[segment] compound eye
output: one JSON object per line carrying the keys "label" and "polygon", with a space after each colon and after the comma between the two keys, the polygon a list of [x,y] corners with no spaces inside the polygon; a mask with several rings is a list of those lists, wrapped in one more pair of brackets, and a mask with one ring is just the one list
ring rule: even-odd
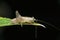
{"label": "compound eye", "polygon": [[35,18],[33,17],[32,17],[33,19]]}
{"label": "compound eye", "polygon": [[33,17],[32,17],[34,21],[37,20]]}

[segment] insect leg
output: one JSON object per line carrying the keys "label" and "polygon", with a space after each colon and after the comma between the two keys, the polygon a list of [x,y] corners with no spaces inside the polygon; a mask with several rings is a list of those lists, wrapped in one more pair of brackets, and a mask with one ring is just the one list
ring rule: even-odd
{"label": "insect leg", "polygon": [[21,21],[21,27],[23,27],[23,23]]}

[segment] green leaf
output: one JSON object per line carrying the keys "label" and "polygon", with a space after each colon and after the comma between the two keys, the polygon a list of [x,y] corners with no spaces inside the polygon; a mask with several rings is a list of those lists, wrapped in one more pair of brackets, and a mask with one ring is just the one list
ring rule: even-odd
{"label": "green leaf", "polygon": [[12,25],[11,19],[9,18],[0,17],[0,27],[10,25]]}

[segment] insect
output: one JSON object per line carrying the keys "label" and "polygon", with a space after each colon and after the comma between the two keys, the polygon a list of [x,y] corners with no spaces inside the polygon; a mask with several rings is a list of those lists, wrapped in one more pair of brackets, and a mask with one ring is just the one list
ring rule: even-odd
{"label": "insect", "polygon": [[41,24],[38,24],[33,21],[37,20],[33,17],[21,16],[17,10],[16,13],[16,18],[13,18],[11,21],[15,24],[21,24],[21,28],[23,24],[26,23],[30,25],[33,25],[31,24],[35,25],[39,25],[44,27],[45,29],[45,26]]}

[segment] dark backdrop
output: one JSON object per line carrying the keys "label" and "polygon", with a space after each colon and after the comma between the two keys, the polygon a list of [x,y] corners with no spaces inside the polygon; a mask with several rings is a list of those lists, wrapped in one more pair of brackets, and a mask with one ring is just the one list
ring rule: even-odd
{"label": "dark backdrop", "polygon": [[[35,1],[34,0],[29,0],[29,1],[25,0],[24,2],[23,0],[2,0],[2,1],[4,5],[8,5],[8,8],[7,7],[5,7],[6,9],[11,8],[9,9],[9,13],[6,14],[10,14],[8,16],[10,15],[12,18],[14,14],[14,17],[15,17],[15,14],[13,13],[15,10],[18,10],[22,16],[23,15],[23,16],[33,16],[38,19],[45,20],[45,21],[49,22],[57,26],[59,26],[60,22],[59,22],[60,19],[59,18],[60,17],[59,14],[60,12],[59,12],[59,9],[60,9],[60,3],[59,3],[59,0],[55,1],[54,0],[50,0],[50,1],[46,0],[45,1],[44,0],[40,0],[40,1],[36,0]],[[0,0],[0,3],[2,4]],[[7,11],[8,12],[8,11]],[[10,11],[11,11],[11,12]],[[21,12],[20,12],[21,11]],[[12,14],[13,14],[13,15]],[[11,16],[12,15],[12,16]]]}
{"label": "dark backdrop", "polygon": [[[60,0],[55,1],[55,0],[40,0],[39,2],[38,0],[29,0],[27,1],[25,0],[24,2],[23,0],[20,1],[20,0],[4,0],[5,3],[4,4],[7,3],[8,6],[9,8],[8,8],[10,11],[8,13],[6,12],[6,13],[3,13],[5,17],[10,17],[10,18],[14,18],[15,17],[15,14],[14,13],[15,13],[15,10],[18,10],[22,16],[23,15],[23,16],[34,16],[35,18],[43,20],[56,26],[56,27],[60,28],[59,26],[60,26],[60,15],[59,14],[60,13],[59,10],[60,10],[60,3],[59,2],[60,2]],[[50,40],[55,40],[55,39],[60,40],[59,38],[60,36],[59,35],[60,35],[60,32],[57,31],[57,30],[55,30],[54,29],[52,30],[48,28],[47,30],[43,28],[41,28],[41,30],[38,28],[38,39],[40,39],[40,40],[45,40],[46,39],[46,40],[49,40],[50,39]],[[16,32],[13,32],[13,34],[12,34],[12,32],[10,32],[12,35],[9,35],[9,36],[12,36],[14,33],[16,33]],[[8,32],[7,34],[9,34],[9,32],[7,31],[6,32]],[[4,16],[0,14],[1,16]],[[27,29],[29,29],[28,27]],[[18,35],[20,35],[17,33]],[[24,37],[26,36],[27,34]],[[30,29],[31,30],[31,28]],[[40,31],[42,31],[40,32]],[[46,32],[46,31],[48,31]],[[3,1],[2,1],[3,2]],[[4,9],[3,9],[4,10]],[[58,10],[59,9],[59,10]],[[21,12],[20,11],[21,11]],[[6,14],[7,14],[7,15]],[[14,29],[15,30],[15,29]],[[43,29],[43,30],[42,30]],[[54,31],[53,30],[54,30]],[[16,34],[15,34],[16,35]],[[32,34],[31,34],[32,35]],[[11,39],[12,39],[12,38]]]}
{"label": "dark backdrop", "polygon": [[[60,9],[60,7],[59,0],[55,1],[53,0],[47,1],[49,0],[39,0],[41,1],[36,0],[32,0],[26,1],[28,0],[22,1],[24,0],[20,1],[22,0],[11,0],[6,2],[10,3],[8,4],[11,5],[12,8],[16,10],[20,10],[19,11],[21,14],[21,15],[26,16],[33,16],[38,19],[44,20],[53,24],[57,26],[59,26],[60,22],[59,23],[59,19],[60,21],[59,16],[60,18],[59,13],[60,13],[58,9]],[[20,11],[21,11],[22,12],[20,12]]]}

